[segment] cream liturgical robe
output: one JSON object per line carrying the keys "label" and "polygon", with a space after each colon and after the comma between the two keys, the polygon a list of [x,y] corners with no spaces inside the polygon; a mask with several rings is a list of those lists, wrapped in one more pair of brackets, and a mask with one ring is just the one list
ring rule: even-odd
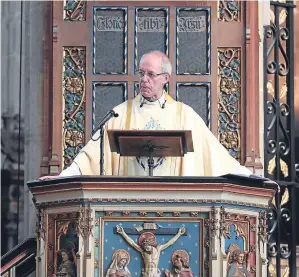
{"label": "cream liturgical robe", "polygon": [[[210,131],[201,118],[192,108],[180,102],[175,101],[165,93],[165,105],[162,110],[160,101],[148,102],[139,94],[132,100],[127,101],[114,108],[114,111],[119,114],[119,117],[111,119],[106,125],[106,130],[114,129],[115,130],[127,129],[136,130],[192,130],[192,135],[194,152],[187,153],[184,157],[166,157],[154,158],[154,176],[218,176],[230,173],[239,173],[240,165],[227,151]],[[148,172],[147,157],[121,157],[116,153],[111,153],[107,133],[105,130],[104,141],[104,167],[105,175],[138,176],[148,176]],[[100,140],[96,141],[91,140],[87,144],[76,157],[74,161],[78,166],[82,175],[100,175]],[[99,137],[99,133],[95,133],[94,137]],[[145,104],[140,107],[141,102]]]}

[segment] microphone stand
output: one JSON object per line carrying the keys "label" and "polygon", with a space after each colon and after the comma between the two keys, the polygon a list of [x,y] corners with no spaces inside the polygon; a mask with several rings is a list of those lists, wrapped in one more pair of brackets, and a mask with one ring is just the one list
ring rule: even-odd
{"label": "microphone stand", "polygon": [[90,138],[94,141],[97,141],[99,138],[100,140],[100,175],[104,175],[104,127],[107,122],[108,121],[113,117],[117,117],[120,115],[117,113],[113,111],[115,110],[111,110],[106,114],[92,132],[92,136],[99,130],[100,130],[100,136],[95,139],[93,137]]}

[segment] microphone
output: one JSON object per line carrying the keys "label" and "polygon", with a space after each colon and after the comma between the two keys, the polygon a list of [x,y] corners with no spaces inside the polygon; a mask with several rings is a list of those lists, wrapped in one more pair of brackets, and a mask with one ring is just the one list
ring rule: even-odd
{"label": "microphone", "polygon": [[143,101],[140,105],[140,108],[142,108],[144,104],[144,103]]}
{"label": "microphone", "polygon": [[100,121],[97,125],[92,131],[91,135],[93,136],[98,130],[103,128],[103,127],[106,123],[108,121],[113,117],[117,117],[120,115],[113,110],[110,110]]}
{"label": "microphone", "polygon": [[165,100],[161,107],[163,110],[165,108],[165,104],[167,100]]}

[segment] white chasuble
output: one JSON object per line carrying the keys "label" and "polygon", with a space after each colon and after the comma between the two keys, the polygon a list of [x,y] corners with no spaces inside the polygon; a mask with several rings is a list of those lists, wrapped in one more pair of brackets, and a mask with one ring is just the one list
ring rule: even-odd
{"label": "white chasuble", "polygon": [[[148,176],[148,168],[147,157],[121,157],[116,153],[111,153],[107,134],[106,130],[122,130],[126,129],[135,130],[191,130],[192,132],[194,151],[186,154],[182,157],[162,157],[154,158],[154,165],[153,176],[218,176],[230,173],[235,173],[239,171],[240,165],[227,151],[210,131],[201,118],[192,108],[180,102],[175,101],[165,93],[165,104],[163,109],[160,101],[149,102],[139,95],[132,100],[127,101],[114,108],[114,111],[119,114],[119,117],[111,119],[106,125],[104,140],[104,174],[109,175],[132,176]],[[91,140],[87,144],[80,152],[74,160],[83,175],[100,175],[100,140],[96,141]],[[99,130],[93,137],[99,137]]]}

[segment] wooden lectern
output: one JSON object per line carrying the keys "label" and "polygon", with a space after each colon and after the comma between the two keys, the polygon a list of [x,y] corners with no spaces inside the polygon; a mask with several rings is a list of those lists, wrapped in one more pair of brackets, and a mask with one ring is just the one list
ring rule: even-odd
{"label": "wooden lectern", "polygon": [[192,152],[194,151],[192,139],[192,132],[189,130],[107,130],[111,151],[116,152],[122,156],[143,156],[148,157],[149,176],[153,176],[153,170],[154,162],[153,157],[181,157],[188,152]]}

